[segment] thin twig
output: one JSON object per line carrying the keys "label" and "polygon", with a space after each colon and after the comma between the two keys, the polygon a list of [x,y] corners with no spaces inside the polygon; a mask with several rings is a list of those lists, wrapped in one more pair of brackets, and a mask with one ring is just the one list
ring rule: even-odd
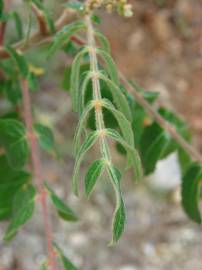
{"label": "thin twig", "polygon": [[125,86],[127,90],[133,94],[137,102],[155,119],[157,123],[169,133],[178,143],[194,160],[200,162],[198,163],[202,163],[202,158],[199,152],[198,152],[178,133],[176,129],[161,116],[150,104],[146,101],[142,95],[133,88],[125,77],[121,72],[119,72],[119,76],[122,82]]}
{"label": "thin twig", "polygon": [[57,266],[53,244],[52,228],[49,216],[47,202],[47,194],[44,188],[44,182],[42,172],[40,157],[40,153],[37,138],[33,130],[33,120],[32,116],[30,96],[29,92],[28,83],[26,79],[22,79],[21,81],[21,85],[23,101],[23,105],[24,119],[27,130],[27,135],[29,142],[31,151],[31,158],[33,170],[34,175],[36,179],[36,185],[40,194],[40,199],[42,207],[42,212],[44,223],[44,228],[46,236],[47,246],[49,258],[49,263],[52,270],[57,270],[58,268]]}

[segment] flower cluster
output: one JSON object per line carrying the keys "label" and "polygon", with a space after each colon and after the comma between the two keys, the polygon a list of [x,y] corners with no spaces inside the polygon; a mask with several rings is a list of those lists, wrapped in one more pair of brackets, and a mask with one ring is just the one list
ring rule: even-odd
{"label": "flower cluster", "polygon": [[128,0],[87,0],[85,3],[85,11],[88,13],[95,9],[97,9],[103,7],[110,13],[114,10],[115,10],[121,15],[125,17],[130,17],[133,15],[132,6],[132,5],[128,3]]}

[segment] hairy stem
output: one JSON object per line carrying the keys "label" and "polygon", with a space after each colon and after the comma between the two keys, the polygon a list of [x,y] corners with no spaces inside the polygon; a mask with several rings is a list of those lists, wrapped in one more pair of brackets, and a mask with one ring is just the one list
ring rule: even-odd
{"label": "hairy stem", "polygon": [[32,116],[30,96],[29,92],[28,83],[26,79],[22,79],[21,81],[21,85],[23,101],[23,105],[24,119],[27,130],[27,134],[30,147],[31,151],[31,156],[32,166],[33,172],[37,182],[36,183],[38,190],[40,194],[40,200],[42,208],[42,212],[44,224],[44,229],[46,237],[48,253],[49,257],[49,263],[52,270],[56,270],[58,269],[56,261],[54,249],[52,244],[53,240],[52,232],[52,228],[49,216],[47,202],[47,194],[45,190],[44,189],[44,182],[42,172],[40,157],[40,153],[37,138],[34,132],[33,127],[33,120]]}
{"label": "hairy stem", "polygon": [[[90,16],[86,16],[87,36],[87,41],[89,48],[90,66],[91,72],[93,72],[92,80],[93,88],[93,97],[94,101],[98,101],[102,99],[100,85],[99,75],[98,62],[96,52],[96,47],[94,35],[94,31]],[[97,107],[95,106],[95,107],[96,129],[101,132],[104,131],[105,127],[103,116],[102,107]],[[105,134],[101,134],[100,139],[100,145],[101,151],[103,155],[107,162],[111,161],[108,144],[106,139]]]}
{"label": "hairy stem", "polygon": [[[196,161],[202,163],[202,159],[201,154],[188,143],[183,138],[175,129],[175,128],[159,115],[153,107],[145,100],[143,96],[133,89],[123,74],[119,71],[119,75],[127,90],[135,96],[137,101],[142,107],[146,109],[149,114],[159,123],[159,125],[166,129],[166,130],[191,157]],[[52,35],[47,36],[43,36],[39,31],[30,37],[30,43],[25,47],[23,41],[17,43],[13,45],[13,47],[20,50],[25,51],[32,48],[42,44],[51,42],[52,38]],[[72,22],[75,18],[75,14],[69,14],[66,9],[59,18],[55,24],[56,26],[56,32],[60,31],[63,26],[67,23]],[[0,45],[0,59],[10,58],[10,56],[6,50]],[[76,36],[72,36],[71,40],[79,45],[84,45],[85,41],[80,38]]]}

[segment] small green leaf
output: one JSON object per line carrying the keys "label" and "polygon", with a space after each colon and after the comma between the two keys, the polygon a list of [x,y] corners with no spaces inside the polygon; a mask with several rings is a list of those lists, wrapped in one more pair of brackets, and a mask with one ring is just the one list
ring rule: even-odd
{"label": "small green leaf", "polygon": [[84,56],[88,51],[88,50],[86,47],[80,51],[75,58],[72,64],[71,68],[71,72],[70,83],[71,87],[70,91],[72,99],[73,109],[76,111],[78,111],[79,99],[80,98],[79,94],[80,78],[80,74],[81,62]]}
{"label": "small green leaf", "polygon": [[132,118],[131,113],[128,102],[125,96],[121,91],[119,87],[113,82],[105,76],[102,74],[100,74],[100,80],[102,80],[107,84],[109,89],[112,94],[114,103],[115,103],[118,109],[119,110],[123,113],[128,120],[131,121]]}
{"label": "small green leaf", "polygon": [[60,259],[63,264],[64,269],[67,270],[77,270],[77,269],[71,261],[65,256],[63,252],[60,248],[56,243],[54,243],[54,247],[56,250]]}
{"label": "small green leaf", "polygon": [[140,147],[142,160],[145,174],[147,175],[155,170],[156,165],[159,159],[160,160],[161,160],[169,144],[171,139],[170,135],[163,130],[158,124],[155,123],[150,126],[147,127],[144,131],[141,141]]}
{"label": "small green leaf", "polygon": [[78,219],[77,215],[73,212],[73,210],[62,201],[49,186],[46,182],[45,186],[47,189],[49,193],[50,197],[52,201],[52,202],[56,208],[60,217],[65,220],[70,221],[77,221]]}
{"label": "small green leaf", "polygon": [[71,9],[78,11],[83,11],[84,9],[84,4],[78,1],[74,0],[75,1],[69,1],[69,2],[64,4],[65,7]]}
{"label": "small green leaf", "polygon": [[107,167],[110,178],[112,180],[112,184],[116,194],[116,208],[114,212],[113,219],[113,234],[112,239],[109,245],[112,245],[119,240],[124,230],[124,227],[126,218],[125,209],[123,201],[121,194],[120,185],[121,178],[121,174],[117,168],[113,165],[112,164],[108,164],[108,167]]}
{"label": "small green leaf", "polygon": [[34,211],[36,191],[34,187],[30,185],[26,185],[28,186],[24,186],[16,193],[13,204],[13,212],[11,222],[8,227],[5,234],[4,239],[6,240],[10,240],[15,236],[17,232],[32,216]]}
{"label": "small green leaf", "polygon": [[94,102],[90,101],[85,108],[85,109],[82,114],[79,121],[75,134],[74,141],[74,151],[76,154],[80,146],[81,140],[81,134],[83,129],[85,128],[86,122],[88,118],[89,113],[90,113],[93,108],[93,103]]}
{"label": "small green leaf", "polygon": [[105,51],[99,48],[97,48],[96,51],[97,53],[105,63],[106,67],[106,69],[112,81],[113,81],[118,87],[120,83],[119,82],[119,76],[117,71],[116,64],[115,65],[114,61],[110,55],[111,54],[109,54]]}
{"label": "small green leaf", "polygon": [[133,166],[135,179],[137,181],[141,180],[143,176],[142,168],[141,164],[141,160],[139,155],[137,151],[134,147],[129,145],[116,130],[110,129],[105,129],[106,135],[122,145],[125,149],[127,151],[129,160],[128,161],[128,165],[129,167]]}
{"label": "small green leaf", "polygon": [[48,56],[50,56],[54,54],[56,50],[60,49],[64,44],[65,43],[67,43],[71,37],[73,35],[77,32],[81,30],[84,30],[86,27],[84,23],[77,21],[79,22],[76,22],[69,24],[65,26],[54,36],[53,41],[49,47]]}
{"label": "small green leaf", "polygon": [[24,171],[20,170],[15,170],[9,166],[6,156],[2,155],[1,157],[0,155],[0,220],[7,219],[11,217],[12,211],[12,206],[13,200],[17,191],[25,184],[27,183],[30,178],[30,174]]}
{"label": "small green leaf", "polygon": [[29,72],[28,65],[24,56],[22,55],[13,48],[9,46],[7,46],[6,49],[11,56],[13,60],[15,60],[16,63],[20,73],[22,77],[26,78],[28,76]]}
{"label": "small green leaf", "polygon": [[41,124],[38,123],[34,125],[34,129],[38,136],[39,142],[40,147],[44,150],[50,153],[54,152],[56,149],[55,143],[54,136],[50,128]]}
{"label": "small green leaf", "polygon": [[90,133],[81,146],[77,154],[74,168],[73,181],[73,190],[76,196],[77,194],[78,196],[78,177],[80,166],[80,165],[85,154],[94,144],[96,141],[98,137],[98,132],[96,131]]}
{"label": "small green leaf", "polygon": [[18,13],[14,11],[13,13],[12,11],[12,17],[14,18],[16,29],[18,36],[19,39],[22,39],[23,37],[23,28],[21,18]]}
{"label": "small green leaf", "polygon": [[25,128],[22,123],[16,120],[10,119],[1,119],[0,122],[0,145],[4,147],[6,151],[6,155],[8,159],[9,163],[12,167],[19,168],[23,167],[27,160],[29,152],[28,144],[26,138],[26,132]]}
{"label": "small green leaf", "polygon": [[93,15],[92,14],[91,19],[94,23],[98,25],[101,24],[102,21],[100,17],[96,15]]}
{"label": "small green leaf", "polygon": [[201,224],[202,219],[201,217],[201,213],[199,207],[199,195],[201,190],[202,176],[202,168],[199,164],[193,163],[187,171],[182,180],[182,205],[187,215],[194,221],[200,224]]}
{"label": "small green leaf", "polygon": [[110,54],[110,46],[108,40],[100,31],[96,30],[95,29],[94,33],[97,38],[99,41],[101,45],[101,48],[105,51]]}
{"label": "small green leaf", "polygon": [[103,99],[102,102],[103,102],[102,106],[104,107],[112,113],[116,119],[119,125],[119,126],[124,138],[128,144],[132,147],[134,146],[134,138],[132,128],[130,123],[122,113],[118,111],[110,101],[106,99]]}
{"label": "small green leaf", "polygon": [[85,192],[87,197],[89,197],[92,192],[93,189],[97,181],[101,176],[104,170],[105,166],[105,161],[101,159],[102,160],[95,160],[91,165],[89,168],[85,178]]}

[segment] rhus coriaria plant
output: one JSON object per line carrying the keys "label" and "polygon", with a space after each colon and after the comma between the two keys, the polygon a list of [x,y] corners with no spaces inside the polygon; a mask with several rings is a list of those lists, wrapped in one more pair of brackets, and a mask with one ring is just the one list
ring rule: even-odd
{"label": "rhus coriaria plant", "polygon": [[[4,237],[5,242],[12,240],[25,223],[32,218],[37,203],[41,204],[45,238],[47,242],[47,260],[42,264],[41,269],[57,270],[59,266],[69,270],[77,269],[60,248],[54,241],[51,226],[47,201],[49,200],[58,214],[58,218],[71,222],[76,222],[79,218],[70,207],[60,199],[43,174],[42,162],[40,155],[42,150],[57,156],[57,147],[52,130],[48,127],[36,121],[32,108],[32,92],[40,88],[38,75],[43,76],[43,71],[39,68],[34,67],[27,56],[27,52],[37,45],[46,44],[46,52],[44,58],[49,59],[60,50],[74,57],[71,64],[65,68],[63,86],[71,98],[73,111],[78,115],[78,125],[75,131],[74,143],[75,160],[74,171],[72,177],[72,189],[75,195],[79,196],[79,181],[84,181],[85,192],[86,198],[90,197],[99,178],[104,174],[111,184],[114,191],[115,207],[112,217],[112,237],[109,244],[114,245],[122,235],[127,214],[124,204],[124,196],[121,189],[122,176],[126,170],[132,169],[133,173],[132,180],[137,184],[144,176],[153,172],[158,161],[166,157],[173,152],[177,151],[183,176],[181,190],[183,208],[189,217],[197,223],[201,223],[201,215],[198,205],[200,198],[200,189],[202,177],[201,156],[192,147],[190,133],[185,122],[173,112],[161,106],[156,111],[153,106],[158,98],[158,93],[146,91],[133,82],[126,79],[118,70],[112,57],[108,40],[97,28],[97,24],[101,24],[101,19],[96,15],[96,11],[101,8],[108,13],[115,12],[124,17],[129,17],[133,16],[132,7],[126,0],[102,0],[70,1],[63,4],[63,13],[55,22],[43,2],[39,0],[25,1],[24,5],[28,8],[29,18],[28,30],[24,34],[22,16],[15,11],[10,11],[10,0],[4,1],[0,0],[0,89],[1,99],[5,99],[9,105],[9,110],[0,109],[0,220],[9,222]],[[96,147],[100,150],[98,157],[91,161],[84,178],[80,178],[80,166],[84,158],[92,147]],[[8,42],[6,38],[6,27],[10,20],[14,20],[16,27],[16,43]],[[120,171],[113,158],[113,154],[115,150],[125,159],[125,168]],[[32,34],[32,19],[33,15],[38,25],[38,31]]]}

